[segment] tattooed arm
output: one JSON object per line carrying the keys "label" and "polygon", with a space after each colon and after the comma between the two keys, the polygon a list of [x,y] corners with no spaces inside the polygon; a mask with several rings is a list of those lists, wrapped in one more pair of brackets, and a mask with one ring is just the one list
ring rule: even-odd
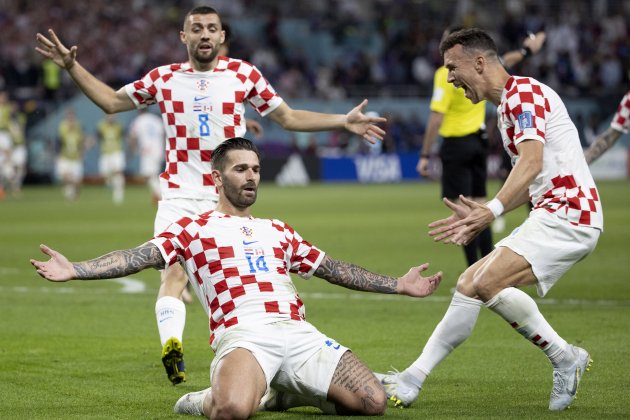
{"label": "tattooed arm", "polygon": [[412,267],[407,274],[399,278],[395,278],[374,273],[356,265],[334,259],[326,255],[319,266],[315,271],[314,275],[331,283],[355,290],[392,294],[401,294],[418,297],[423,297],[431,294],[436,289],[440,282],[443,274],[440,272],[429,277],[423,277],[419,274],[426,270],[429,266],[428,262],[417,267]]}
{"label": "tattooed arm", "polygon": [[158,248],[149,242],[132,249],[115,251],[88,261],[73,263],[60,253],[44,245],[40,245],[41,252],[51,257],[49,261],[38,261],[31,259],[31,263],[39,275],[51,281],[60,282],[76,279],[108,279],[122,277],[151,267],[160,269],[165,267],[165,262]]}
{"label": "tattooed arm", "polygon": [[614,144],[617,140],[623,133],[614,129],[610,126],[606,131],[599,135],[587,150],[585,153],[585,157],[588,164],[590,164],[598,158]]}

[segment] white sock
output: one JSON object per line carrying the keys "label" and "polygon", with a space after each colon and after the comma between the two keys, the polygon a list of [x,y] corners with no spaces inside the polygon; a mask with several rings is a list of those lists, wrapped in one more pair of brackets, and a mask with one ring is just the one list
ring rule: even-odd
{"label": "white sock", "polygon": [[186,308],[184,303],[179,299],[169,296],[165,296],[158,299],[156,303],[155,310],[158,329],[162,346],[163,346],[170,337],[175,337],[181,341],[183,341],[183,333],[186,317]]}
{"label": "white sock", "polygon": [[540,312],[534,300],[524,292],[516,288],[511,287],[503,290],[486,303],[487,307],[498,314],[504,319],[517,331],[524,337],[540,348],[547,356],[556,368],[561,361],[568,346],[567,342],[559,336],[546,320]]}
{"label": "white sock", "polygon": [[115,204],[121,204],[124,200],[124,193],[125,179],[122,174],[117,174],[112,177],[113,200]]}
{"label": "white sock", "polygon": [[74,199],[75,194],[74,193],[74,189],[72,185],[70,184],[66,184],[63,189],[64,198],[69,200]]}
{"label": "white sock", "polygon": [[477,320],[482,303],[480,300],[468,297],[456,291],[448,308],[443,318],[436,327],[417,360],[402,373],[402,379],[420,388],[426,378],[437,365],[470,336]]}

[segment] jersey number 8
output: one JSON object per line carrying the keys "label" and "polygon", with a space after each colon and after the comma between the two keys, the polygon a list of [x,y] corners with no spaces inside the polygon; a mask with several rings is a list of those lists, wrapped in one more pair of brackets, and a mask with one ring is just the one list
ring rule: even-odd
{"label": "jersey number 8", "polygon": [[210,126],[208,123],[209,118],[208,114],[204,113],[202,113],[198,115],[198,116],[200,124],[199,130],[200,136],[210,136]]}

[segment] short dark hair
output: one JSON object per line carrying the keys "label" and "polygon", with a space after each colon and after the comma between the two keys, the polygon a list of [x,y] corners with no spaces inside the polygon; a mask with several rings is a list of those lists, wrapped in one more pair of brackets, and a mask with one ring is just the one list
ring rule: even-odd
{"label": "short dark hair", "polygon": [[260,160],[260,154],[258,149],[252,141],[241,137],[234,137],[226,140],[217,146],[212,153],[211,162],[212,168],[220,171],[224,171],[228,152],[232,150],[248,150],[255,153]]}
{"label": "short dark hair", "polygon": [[496,44],[486,31],[478,28],[470,28],[452,32],[440,45],[440,52],[443,57],[444,53],[459,44],[467,51],[474,50],[481,51],[492,56],[498,57],[498,50]]}
{"label": "short dark hair", "polygon": [[184,21],[184,25],[190,15],[201,15],[214,14],[218,16],[219,17],[219,21],[221,21],[221,17],[217,10],[209,6],[199,6],[190,10],[185,16]]}

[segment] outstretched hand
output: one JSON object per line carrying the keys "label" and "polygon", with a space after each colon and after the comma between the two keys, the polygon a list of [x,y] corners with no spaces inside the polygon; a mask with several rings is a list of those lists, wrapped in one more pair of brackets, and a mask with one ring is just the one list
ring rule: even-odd
{"label": "outstretched hand", "polygon": [[73,46],[69,49],[61,43],[59,39],[53,30],[49,29],[48,31],[50,39],[39,33],[37,33],[36,38],[39,46],[35,48],[36,51],[45,57],[50,59],[61,68],[64,68],[69,71],[75,63],[77,51],[77,46]]}
{"label": "outstretched hand", "polygon": [[30,261],[40,276],[50,281],[59,282],[63,282],[74,279],[76,276],[76,272],[72,264],[68,260],[67,258],[60,253],[42,244],[39,249],[45,254],[51,257],[48,261],[39,261],[32,259]]}
{"label": "outstretched hand", "polygon": [[433,237],[435,241],[439,241],[447,244],[451,243],[459,245],[466,245],[488,226],[494,220],[494,216],[489,208],[483,204],[459,195],[459,203],[452,202],[446,198],[442,199],[446,206],[450,208],[453,212],[449,217],[435,221],[429,224],[429,228],[435,228],[429,231],[429,235]]}
{"label": "outstretched hand", "polygon": [[414,297],[425,297],[433,293],[439,285],[442,279],[442,272],[439,272],[428,277],[424,277],[419,274],[428,269],[429,265],[427,262],[419,266],[411,268],[408,273],[399,278],[397,293]]}
{"label": "outstretched hand", "polygon": [[387,121],[385,117],[370,117],[364,114],[364,111],[368,104],[368,100],[364,99],[361,104],[352,109],[346,116],[346,121],[345,128],[351,132],[360,135],[367,141],[373,144],[376,143],[375,139],[383,140],[383,136],[385,135],[385,131],[376,125],[378,123],[383,123]]}

